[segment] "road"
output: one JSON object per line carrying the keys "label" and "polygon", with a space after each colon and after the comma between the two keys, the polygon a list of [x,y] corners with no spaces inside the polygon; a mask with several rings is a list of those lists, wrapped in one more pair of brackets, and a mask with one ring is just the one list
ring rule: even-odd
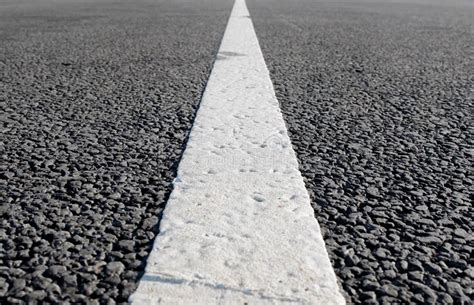
{"label": "road", "polygon": [[472,24],[473,2],[402,1],[299,1],[295,3],[287,1],[249,0],[249,7],[288,127],[309,191],[313,195],[316,217],[325,232],[325,241],[337,275],[348,298],[356,303],[409,303],[432,304],[467,303],[472,297],[473,264],[472,260],[473,240],[473,157],[472,100],[473,68],[469,53],[473,51]]}
{"label": "road", "polygon": [[140,1],[136,2],[91,1],[76,3],[72,1],[2,2],[0,10],[1,46],[1,95],[3,108],[2,195],[2,304],[33,300],[53,302],[125,302],[135,287],[156,233],[159,217],[168,196],[182,150],[223,33],[231,7],[231,1],[201,1],[197,3],[179,1]]}
{"label": "road", "polygon": [[[77,2],[70,0],[0,0],[0,95],[2,134],[0,173],[1,224],[0,229],[0,304],[18,304],[30,302],[112,304],[125,302],[135,290],[158,230],[158,223],[170,193],[173,179],[215,58],[234,2],[230,0],[141,0],[132,2],[102,0]],[[378,1],[350,0],[342,2],[324,1],[246,0],[298,162],[338,280],[348,304],[472,304],[474,268],[472,260],[473,240],[473,110],[472,96],[473,6],[471,1],[456,0],[448,3],[436,0]]]}

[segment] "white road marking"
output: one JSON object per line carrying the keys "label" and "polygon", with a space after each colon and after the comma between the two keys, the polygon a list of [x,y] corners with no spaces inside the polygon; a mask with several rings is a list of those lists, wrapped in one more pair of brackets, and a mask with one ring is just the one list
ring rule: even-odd
{"label": "white road marking", "polygon": [[147,262],[146,272],[130,300],[133,304],[240,304],[344,304],[325,247],[290,141],[249,14],[244,0],[236,0],[222,42],[179,168],[177,177],[160,225],[160,231]]}

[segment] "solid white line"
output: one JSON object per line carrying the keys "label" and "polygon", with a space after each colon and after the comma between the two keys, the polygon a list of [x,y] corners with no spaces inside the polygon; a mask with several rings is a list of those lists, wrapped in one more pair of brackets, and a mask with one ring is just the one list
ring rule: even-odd
{"label": "solid white line", "polygon": [[297,162],[247,8],[244,0],[236,0],[223,39],[218,56],[213,68],[174,183],[174,189],[166,206],[155,243],[147,262],[146,272],[140,281],[138,289],[130,299],[133,304],[323,304],[344,304],[325,247]]}

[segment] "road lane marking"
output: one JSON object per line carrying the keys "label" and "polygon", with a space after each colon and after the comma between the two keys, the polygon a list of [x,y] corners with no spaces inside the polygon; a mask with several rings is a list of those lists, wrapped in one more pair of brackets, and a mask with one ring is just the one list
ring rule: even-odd
{"label": "road lane marking", "polygon": [[148,259],[145,274],[141,279],[137,290],[129,300],[134,304],[301,304],[344,304],[312,207],[298,165],[251,20],[244,0],[236,0],[211,74],[174,182],[174,188],[166,206],[160,225],[160,232]]}

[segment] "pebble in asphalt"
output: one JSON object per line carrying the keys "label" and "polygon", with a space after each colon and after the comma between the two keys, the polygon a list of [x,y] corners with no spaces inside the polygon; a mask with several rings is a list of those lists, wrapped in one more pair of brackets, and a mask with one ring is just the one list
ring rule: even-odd
{"label": "pebble in asphalt", "polygon": [[135,288],[157,230],[157,222],[171,188],[171,182],[189,130],[230,13],[232,1],[211,0],[203,1],[168,0],[150,1],[90,1],[84,2],[43,0],[39,1],[1,1],[0,7],[0,92],[2,133],[0,191],[1,208],[0,243],[0,304],[18,304],[29,302],[109,304],[124,303]]}
{"label": "pebble in asphalt", "polygon": [[319,1],[247,0],[257,33],[307,186],[312,196],[317,219],[325,233],[325,241],[336,272],[349,303],[360,304],[472,304],[473,294],[473,183],[473,104],[469,94],[472,84],[472,65],[469,54],[472,50],[472,2],[410,1]]}

